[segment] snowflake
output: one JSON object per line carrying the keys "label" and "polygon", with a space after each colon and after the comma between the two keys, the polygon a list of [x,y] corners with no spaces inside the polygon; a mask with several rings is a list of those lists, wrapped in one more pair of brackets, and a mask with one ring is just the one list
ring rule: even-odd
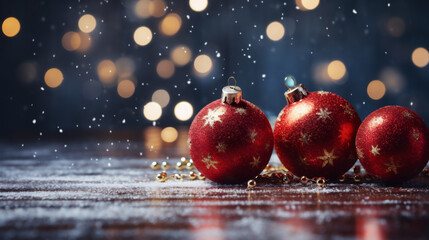
{"label": "snowflake", "polygon": [[407,118],[413,118],[412,114],[408,111],[403,111],[403,116]]}
{"label": "snowflake", "polygon": [[371,145],[371,152],[374,156],[379,155],[380,155],[379,151],[381,150],[378,146],[377,144],[375,147]]}
{"label": "snowflake", "polygon": [[356,148],[358,157],[359,159],[363,159],[364,157],[364,155],[362,151],[358,148]]}
{"label": "snowflake", "polygon": [[413,129],[412,135],[416,141],[419,141],[420,139],[420,133],[417,129]]}
{"label": "snowflake", "polygon": [[225,152],[225,151],[227,147],[227,145],[222,142],[219,142],[217,146],[216,147],[219,153],[220,152]]}
{"label": "snowflake", "polygon": [[309,138],[312,136],[308,133],[301,133],[301,138],[298,139],[300,140],[302,145],[304,144],[308,145],[309,143]]}
{"label": "snowflake", "polygon": [[320,91],[316,92],[320,95],[323,95],[321,96],[329,94],[329,92],[323,91]]}
{"label": "snowflake", "polygon": [[207,169],[211,169],[209,168],[212,167],[215,169],[216,169],[218,168],[214,165],[218,163],[217,161],[214,161],[210,155],[207,155],[207,157],[202,156],[202,162],[206,164]]}
{"label": "snowflake", "polygon": [[393,157],[390,158],[390,163],[385,163],[384,165],[389,168],[386,169],[386,173],[389,172],[393,172],[394,174],[398,174],[397,169],[403,166],[401,165],[400,165],[394,161]]}
{"label": "snowflake", "polygon": [[221,115],[225,114],[225,108],[223,107],[219,107],[212,110],[213,109],[209,109],[207,115],[206,115],[201,119],[205,120],[205,122],[203,126],[205,126],[209,124],[212,129],[213,127],[215,122],[217,122],[217,121],[222,123],[222,121],[220,118]]}
{"label": "snowflake", "polygon": [[257,168],[259,166],[260,162],[260,156],[256,157],[253,157],[253,161],[249,164],[251,164],[253,168]]}
{"label": "snowflake", "polygon": [[325,109],[320,108],[318,113],[317,111],[316,114],[316,115],[320,116],[318,118],[319,121],[320,119],[324,120],[328,118],[330,119],[332,118],[328,115],[332,113],[328,111],[328,108],[323,108]]}
{"label": "snowflake", "polygon": [[333,148],[331,152],[328,152],[325,148],[324,151],[324,155],[319,157],[316,157],[319,159],[324,161],[322,165],[322,167],[325,167],[328,163],[332,166],[334,166],[333,161],[335,159],[339,157],[335,155],[334,154],[334,150]]}

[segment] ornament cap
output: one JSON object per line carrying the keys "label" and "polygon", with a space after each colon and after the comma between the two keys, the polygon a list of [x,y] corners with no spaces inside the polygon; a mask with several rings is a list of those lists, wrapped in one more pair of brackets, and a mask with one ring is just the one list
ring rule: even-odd
{"label": "ornament cap", "polygon": [[284,80],[285,81],[285,85],[287,86],[289,90],[284,93],[287,103],[290,104],[298,101],[306,97],[309,93],[308,91],[303,84],[299,84],[298,86],[294,85],[296,84],[296,81],[294,77],[292,76],[286,76]]}
{"label": "ornament cap", "polygon": [[[232,76],[228,78],[228,86],[223,87],[222,91],[222,95],[221,99],[223,103],[231,104],[234,102],[237,104],[241,101],[242,97],[242,92],[241,88],[236,85],[237,82],[236,79]],[[230,80],[234,80],[234,86],[230,85]]]}

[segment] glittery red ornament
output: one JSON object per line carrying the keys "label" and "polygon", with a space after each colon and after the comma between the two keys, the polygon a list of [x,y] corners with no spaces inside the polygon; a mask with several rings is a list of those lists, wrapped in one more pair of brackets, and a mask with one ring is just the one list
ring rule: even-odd
{"label": "glittery red ornament", "polygon": [[241,99],[241,89],[237,86],[228,86],[223,88],[222,99],[215,100],[203,108],[195,117],[190,128],[188,141],[190,149],[190,154],[196,168],[210,180],[221,183],[241,183],[255,177],[262,171],[269,161],[273,148],[273,139],[272,130],[269,121],[260,109],[248,101]]}
{"label": "glittery red ornament", "polygon": [[[357,159],[355,149],[355,136],[361,121],[357,113],[349,102],[337,95],[332,93],[322,91],[316,92],[308,92],[301,83],[297,88],[291,77],[287,77],[285,80],[289,89],[285,94],[288,103],[278,116],[274,131],[274,138],[275,150],[285,167],[297,176],[317,177],[334,178],[344,173],[353,166]],[[293,81],[293,85],[287,83]]]}
{"label": "glittery red ornament", "polygon": [[408,180],[417,175],[424,168],[428,161],[429,157],[429,131],[423,120],[413,111],[404,107],[396,106],[386,106],[371,113],[362,123],[358,131],[356,139],[356,149],[360,162],[368,173],[387,182],[400,182]]}

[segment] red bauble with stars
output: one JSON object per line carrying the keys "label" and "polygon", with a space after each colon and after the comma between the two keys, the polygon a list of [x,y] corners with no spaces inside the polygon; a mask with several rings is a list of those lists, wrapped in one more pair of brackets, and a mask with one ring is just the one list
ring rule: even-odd
{"label": "red bauble with stars", "polygon": [[413,111],[404,107],[396,106],[386,106],[371,113],[362,123],[358,131],[356,139],[356,150],[360,161],[362,165],[368,173],[384,181],[396,183],[408,180],[415,176],[422,171],[429,159],[429,131],[423,120]]}
{"label": "red bauble with stars", "polygon": [[203,108],[195,117],[190,127],[189,134],[190,155],[196,168],[205,176],[212,181],[220,183],[241,183],[253,178],[262,171],[269,161],[273,148],[273,136],[271,127],[268,120],[260,109],[253,104],[245,100],[241,99],[241,89],[237,86],[228,86],[223,88],[222,98],[214,101]]}
{"label": "red bauble with stars", "polygon": [[297,176],[334,178],[344,173],[351,168],[357,159],[355,149],[355,138],[359,125],[361,121],[357,113],[350,103],[341,97],[335,94],[323,91],[315,92],[308,92],[302,84],[295,88],[295,80],[291,77],[287,77],[285,80],[289,90],[285,94],[288,103],[280,113],[277,119],[274,130],[274,139],[275,149],[279,158],[286,168]]}

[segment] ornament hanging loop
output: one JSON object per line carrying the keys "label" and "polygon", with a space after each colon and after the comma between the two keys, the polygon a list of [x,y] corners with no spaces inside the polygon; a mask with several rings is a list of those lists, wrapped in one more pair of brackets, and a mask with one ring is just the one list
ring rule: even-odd
{"label": "ornament hanging loop", "polygon": [[[224,103],[230,104],[234,103],[238,104],[241,101],[242,97],[242,91],[240,87],[236,85],[237,83],[236,78],[232,76],[228,78],[227,82],[228,86],[223,87],[221,101]],[[230,85],[230,81],[233,80],[234,80],[234,86]]]}
{"label": "ornament hanging loop", "polygon": [[228,86],[232,88],[230,84],[230,81],[231,79],[234,80],[234,85],[233,89],[235,89],[237,86],[237,82],[234,76],[230,76],[227,81],[228,85]]}

